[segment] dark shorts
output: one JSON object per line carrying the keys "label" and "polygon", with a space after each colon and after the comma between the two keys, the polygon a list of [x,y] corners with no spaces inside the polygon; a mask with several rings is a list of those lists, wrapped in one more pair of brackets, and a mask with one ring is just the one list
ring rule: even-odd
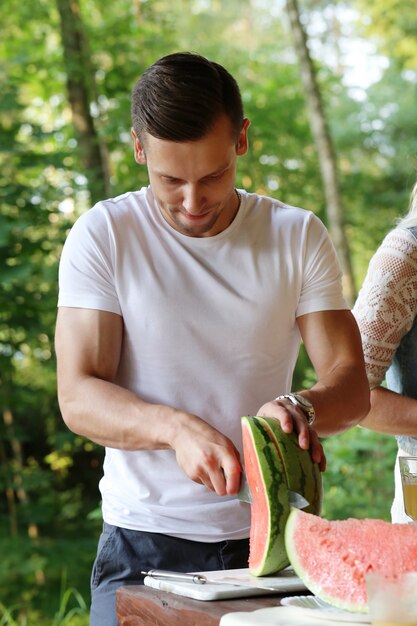
{"label": "dark shorts", "polygon": [[166,569],[183,572],[243,568],[248,566],[249,539],[223,541],[214,543],[205,543],[176,538],[161,534],[128,530],[104,523],[98,546],[97,555],[93,568],[91,579],[92,602],[90,616],[90,626],[118,626],[116,615],[116,591],[119,586],[143,584],[143,576],[139,573],[153,568]]}

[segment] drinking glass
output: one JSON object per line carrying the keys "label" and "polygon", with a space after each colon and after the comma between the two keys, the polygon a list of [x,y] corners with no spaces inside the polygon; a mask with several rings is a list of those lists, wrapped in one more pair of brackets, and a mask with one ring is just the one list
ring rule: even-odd
{"label": "drinking glass", "polygon": [[384,575],[376,573],[368,573],[366,576],[366,582],[369,614],[372,626],[417,626],[417,572],[410,572],[399,575],[397,578],[386,578]]}
{"label": "drinking glass", "polygon": [[417,457],[399,457],[400,470],[403,492],[403,496],[405,512],[412,520],[417,521]]}

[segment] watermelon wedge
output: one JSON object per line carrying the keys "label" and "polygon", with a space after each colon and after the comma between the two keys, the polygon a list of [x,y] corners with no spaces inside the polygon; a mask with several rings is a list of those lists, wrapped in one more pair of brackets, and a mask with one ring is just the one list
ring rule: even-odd
{"label": "watermelon wedge", "polygon": [[252,499],[251,508],[251,520],[249,566],[250,573],[256,576],[266,575],[284,568],[289,564],[283,540],[286,522],[290,509],[283,467],[277,448],[259,420],[252,417],[243,417],[242,422],[243,445],[245,468]]}
{"label": "watermelon wedge", "polygon": [[317,465],[312,461],[310,452],[299,448],[296,434],[284,434],[278,421],[274,418],[246,416],[242,418],[242,433],[245,471],[248,485],[251,495],[251,517],[249,570],[252,575],[261,576],[279,571],[289,564],[284,538],[287,519],[291,509],[288,490],[294,491],[306,498],[310,504],[308,510],[317,514],[321,511],[322,495],[322,485],[321,474]]}
{"label": "watermelon wedge", "polygon": [[367,612],[367,602],[365,575],[369,572],[378,572],[389,578],[395,577],[404,572],[417,571],[417,524],[395,524],[376,519],[348,519],[337,521],[330,521],[296,509],[292,509],[287,522],[285,533],[286,550],[292,566],[309,590],[321,599],[339,608],[356,612]]}
{"label": "watermelon wedge", "polygon": [[319,515],[321,511],[323,498],[322,477],[318,464],[313,462],[311,456],[310,451],[301,449],[298,444],[298,437],[296,433],[283,433],[279,422],[276,418],[258,417],[273,440],[278,450],[284,469],[288,489],[303,495],[309,503],[309,506],[304,509],[305,511]]}

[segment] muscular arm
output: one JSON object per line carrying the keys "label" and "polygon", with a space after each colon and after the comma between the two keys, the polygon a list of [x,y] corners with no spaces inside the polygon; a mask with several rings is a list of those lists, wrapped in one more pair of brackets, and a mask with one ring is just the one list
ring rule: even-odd
{"label": "muscular arm", "polygon": [[311,389],[302,393],[314,404],[316,412],[315,430],[321,437],[336,434],[356,425],[365,417],[370,408],[369,387],[366,374],[359,330],[351,311],[343,310],[341,311],[324,311],[302,316],[297,319],[303,340],[317,376],[317,382]]}
{"label": "muscular arm", "polygon": [[112,313],[87,309],[61,307],[58,313],[55,340],[57,360],[58,396],[63,419],[71,430],[105,446],[129,450],[158,449],[174,449],[180,467],[193,481],[204,484],[221,495],[236,493],[239,487],[241,467],[238,453],[231,441],[200,418],[173,407],[146,402],[132,392],[119,386],[114,382],[120,359],[123,333],[123,322],[120,316]]}
{"label": "muscular arm", "polygon": [[303,412],[288,401],[271,401],[262,406],[258,414],[274,416],[279,420],[284,432],[296,431],[299,435],[299,445],[304,449],[311,447],[314,460],[324,469],[325,461],[322,448],[318,440],[318,436],[327,436],[341,432],[359,423],[369,411],[369,388],[366,375],[359,331],[355,319],[349,310],[342,311],[324,311],[300,316],[297,320],[303,340],[317,376],[317,382],[311,389],[300,392],[312,402],[316,413],[316,419],[311,430],[307,425]]}

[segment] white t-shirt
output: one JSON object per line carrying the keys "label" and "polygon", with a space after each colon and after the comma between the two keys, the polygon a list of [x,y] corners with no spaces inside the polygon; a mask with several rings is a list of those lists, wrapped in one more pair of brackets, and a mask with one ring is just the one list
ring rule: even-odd
{"label": "white t-shirt", "polygon": [[[276,200],[241,191],[241,206],[231,225],[218,235],[205,238],[189,237],[176,231],[164,220],[149,187],[99,203],[79,218],[70,232],[62,254],[59,277],[59,306],[88,308],[113,312],[124,317],[124,332],[120,364],[116,382],[149,402],[161,403],[183,409],[202,418],[229,437],[242,454],[240,416],[255,414],[263,403],[290,390],[300,343],[296,317],[314,311],[347,308],[342,296],[340,270],[333,246],[322,223],[313,213],[285,205]],[[249,535],[250,507],[233,497],[219,496],[189,479],[177,464],[173,450],[127,451],[107,448],[101,487],[104,521],[125,528],[156,532],[201,541],[215,541],[244,538]]]}

